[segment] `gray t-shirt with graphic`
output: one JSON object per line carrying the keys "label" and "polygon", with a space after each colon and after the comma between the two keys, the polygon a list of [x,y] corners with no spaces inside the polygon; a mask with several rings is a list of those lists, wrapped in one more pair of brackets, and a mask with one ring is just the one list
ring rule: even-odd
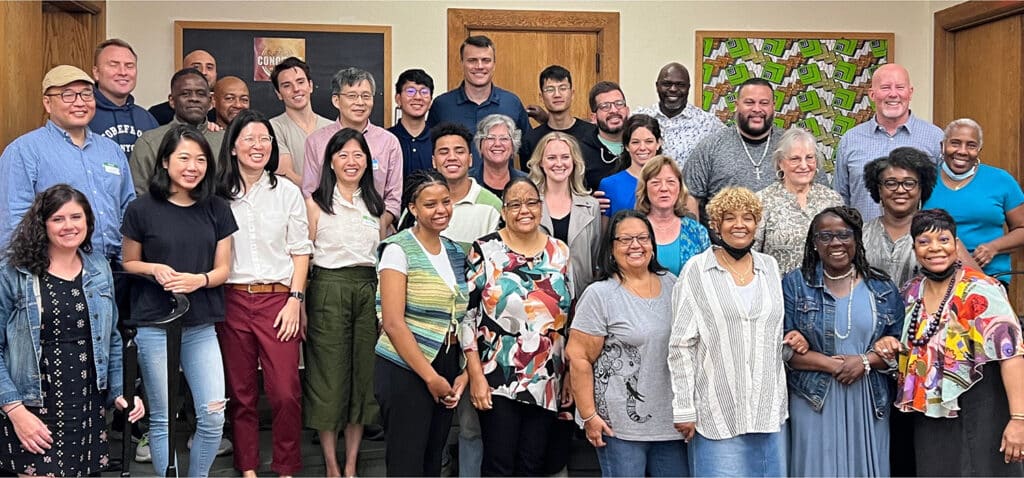
{"label": "gray t-shirt with graphic", "polygon": [[672,321],[671,294],[676,277],[667,272],[661,278],[661,293],[655,299],[643,299],[633,294],[617,280],[610,279],[594,283],[585,290],[578,303],[571,328],[591,335],[605,338],[603,349],[593,365],[595,403],[599,414],[611,427],[617,438],[638,441],[656,441],[679,440],[684,437],[673,428],[672,401],[673,397],[667,364],[668,344]]}

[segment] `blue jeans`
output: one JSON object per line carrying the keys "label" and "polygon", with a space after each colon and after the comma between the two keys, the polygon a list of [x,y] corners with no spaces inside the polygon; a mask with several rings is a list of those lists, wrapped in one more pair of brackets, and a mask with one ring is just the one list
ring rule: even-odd
{"label": "blue jeans", "polygon": [[[225,418],[225,381],[221,354],[213,323],[199,326],[183,327],[181,345],[181,367],[194,398],[197,427],[189,459],[188,477],[207,477],[222,437]],[[150,424],[149,437],[155,475],[164,476],[169,460],[167,446],[168,420],[176,411],[168,411],[166,334],[163,329],[140,327],[136,339],[138,346],[139,360],[149,404]]]}
{"label": "blue jeans", "polygon": [[786,431],[784,426],[781,431],[773,433],[750,433],[723,440],[713,440],[705,438],[697,432],[691,442],[690,455],[691,474],[695,477],[732,477],[737,476],[760,477],[769,477],[786,476]]}
{"label": "blue jeans", "polygon": [[477,411],[468,400],[461,400],[456,410],[459,426],[458,454],[459,472],[458,477],[476,477],[481,475],[481,465],[483,457],[483,444]]}
{"label": "blue jeans", "polygon": [[657,441],[638,441],[624,440],[613,437],[604,436],[605,447],[596,449],[603,477],[640,477],[644,476],[659,477],[682,477],[689,476],[689,469],[686,444],[683,440]]}

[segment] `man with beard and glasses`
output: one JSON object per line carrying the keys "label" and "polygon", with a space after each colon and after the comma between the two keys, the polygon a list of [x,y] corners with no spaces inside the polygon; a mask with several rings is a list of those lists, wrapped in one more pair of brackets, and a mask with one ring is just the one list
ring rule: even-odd
{"label": "man with beard and glasses", "polygon": [[907,70],[898,64],[885,64],[873,72],[869,96],[875,106],[875,116],[849,130],[840,140],[836,152],[835,177],[833,187],[842,197],[846,205],[858,209],[866,223],[881,215],[881,206],[872,200],[864,180],[864,166],[874,159],[886,156],[896,148],[907,146],[916,148],[927,154],[933,163],[939,164],[943,131],[934,125],[913,115],[909,108],[913,90]]}
{"label": "man with beard and glasses", "polygon": [[[728,186],[740,186],[755,192],[779,181],[771,158],[773,148],[777,147],[783,131],[773,127],[774,111],[773,89],[769,81],[759,78],[752,78],[741,84],[736,93],[735,126],[719,130],[703,139],[693,150],[686,162],[684,170],[684,178],[691,196],[687,206],[692,211],[700,210],[701,222],[705,221],[704,206],[717,192]],[[826,178],[819,169],[815,182],[827,184]]]}
{"label": "man with beard and glasses", "polygon": [[618,84],[608,81],[601,81],[594,85],[589,92],[589,103],[592,114],[590,119],[598,126],[594,132],[581,138],[579,142],[584,159],[585,167],[584,183],[588,189],[596,190],[602,179],[619,171],[629,164],[620,165],[618,159],[623,150],[622,131],[630,112],[623,93]]}
{"label": "man with beard and glasses", "polygon": [[690,75],[686,67],[679,63],[673,61],[662,68],[655,83],[659,102],[649,107],[642,107],[637,110],[636,114],[646,114],[654,118],[659,122],[663,136],[663,147],[665,155],[672,158],[682,168],[694,147],[705,137],[724,128],[724,124],[714,115],[688,102],[690,87]]}

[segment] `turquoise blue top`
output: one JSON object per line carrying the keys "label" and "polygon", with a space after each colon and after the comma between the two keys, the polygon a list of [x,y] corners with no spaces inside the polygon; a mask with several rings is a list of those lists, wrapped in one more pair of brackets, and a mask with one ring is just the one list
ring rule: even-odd
{"label": "turquoise blue top", "polygon": [[682,217],[680,232],[673,242],[663,245],[657,244],[657,257],[659,264],[665,267],[677,277],[683,267],[689,259],[710,247],[709,235],[706,228],[697,221],[688,217]]}
{"label": "turquoise blue top", "polygon": [[[1003,227],[1006,222],[1006,213],[1024,203],[1024,193],[1014,178],[1007,172],[999,168],[980,164],[974,178],[959,190],[954,191],[947,187],[940,177],[930,198],[924,205],[924,209],[939,208],[946,210],[957,222],[957,235],[963,242],[968,251],[972,252],[978,246],[1000,237],[1004,234]],[[988,275],[1011,271],[1010,253],[1003,253],[995,256],[983,270]],[[1008,276],[1004,281],[1009,281]]]}
{"label": "turquoise blue top", "polygon": [[610,217],[620,210],[635,208],[636,196],[636,191],[638,180],[627,171],[624,170],[620,172],[607,177],[600,181],[599,190],[603,191],[610,202],[609,208],[605,211],[605,215]]}

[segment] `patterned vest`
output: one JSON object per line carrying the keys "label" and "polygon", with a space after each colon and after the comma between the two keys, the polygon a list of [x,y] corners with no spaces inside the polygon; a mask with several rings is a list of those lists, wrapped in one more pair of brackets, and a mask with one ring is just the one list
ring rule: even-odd
{"label": "patterned vest", "polygon": [[[378,259],[388,244],[395,244],[401,247],[407,259],[407,278],[405,320],[427,362],[433,362],[442,347],[449,331],[457,331],[468,307],[468,287],[466,281],[466,255],[456,243],[444,237],[440,238],[456,279],[456,284],[454,292],[442,279],[413,235],[411,229],[406,229],[382,241],[378,249]],[[400,356],[386,333],[381,333],[375,348],[377,354],[405,368],[410,368]],[[378,321],[382,320],[380,287],[375,295]],[[452,346],[462,348],[457,341]]]}

